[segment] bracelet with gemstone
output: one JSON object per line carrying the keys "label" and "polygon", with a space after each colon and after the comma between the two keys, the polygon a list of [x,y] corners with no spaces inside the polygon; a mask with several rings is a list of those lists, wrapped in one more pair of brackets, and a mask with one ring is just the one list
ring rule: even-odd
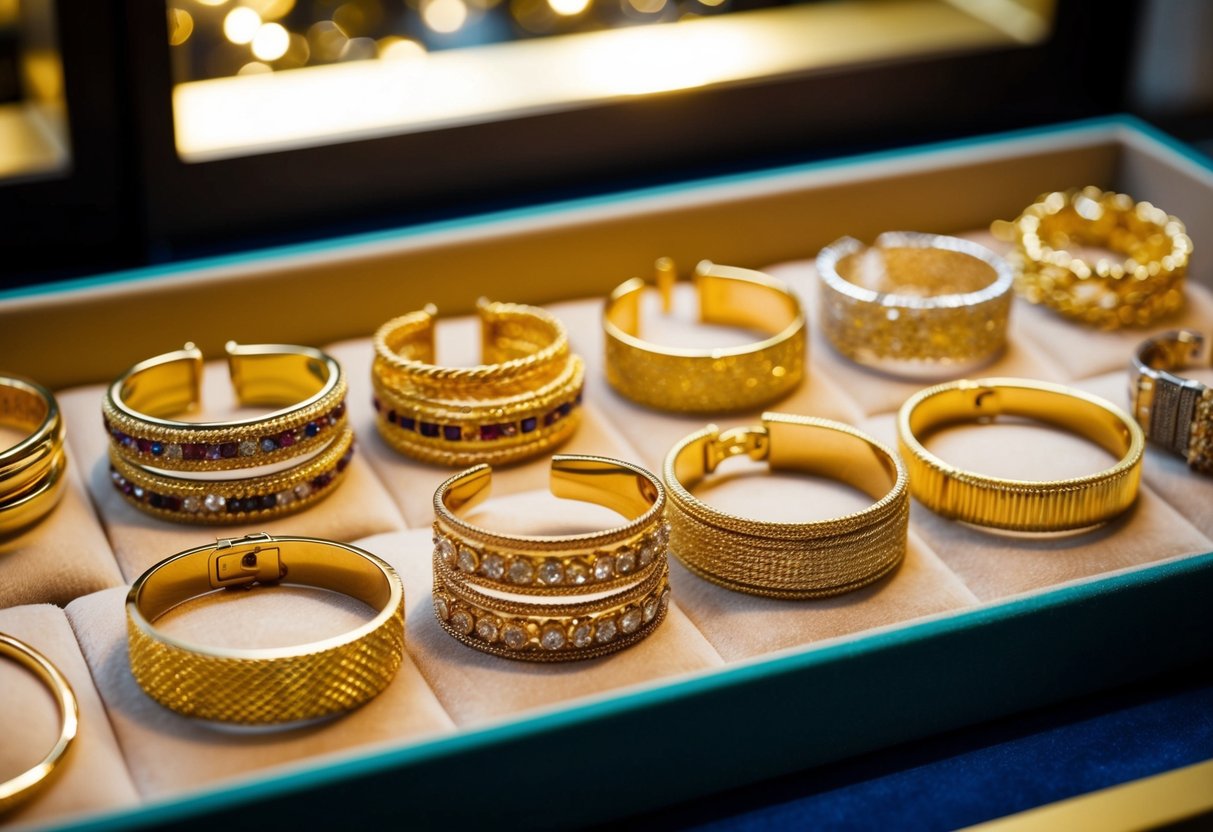
{"label": "bracelet with gemstone", "polygon": [[[1183,303],[1183,285],[1193,246],[1182,221],[1147,202],[1136,202],[1127,195],[1090,187],[1043,195],[1012,222],[997,221],[991,231],[1017,246],[1008,258],[1017,275],[1017,292],[1030,302],[1047,306],[1065,316],[1101,329],[1115,329],[1125,326],[1145,326],[1179,309]],[[1092,261],[1069,251],[1074,246],[1089,246],[1109,249],[1125,259],[1102,258]]]}
{"label": "bracelet with gemstone", "polygon": [[570,353],[565,328],[555,317],[537,307],[482,301],[476,307],[482,324],[482,365],[467,368],[441,366],[434,363],[434,325],[437,311],[432,307],[391,320],[381,327],[374,337],[376,356],[371,370],[378,432],[399,453],[430,463],[451,466],[481,463],[504,464],[547,452],[569,438],[580,423],[585,366],[579,356]]}
{"label": "bracelet with gemstone", "polygon": [[1132,359],[1130,371],[1130,395],[1133,413],[1148,439],[1185,458],[1192,469],[1205,474],[1213,474],[1213,391],[1205,383],[1180,376],[1177,372],[1192,366],[1210,366],[1213,362],[1212,343],[1197,331],[1180,330],[1160,334],[1143,342]]}
{"label": "bracelet with gemstone", "polygon": [[[467,521],[461,515],[488,496],[492,469],[483,464],[451,477],[435,491],[434,605],[442,627],[464,644],[498,656],[535,661],[568,661],[617,651],[647,636],[662,620],[668,600],[667,555],[669,531],[664,519],[665,492],[658,479],[640,467],[609,458],[578,455],[557,455],[552,459],[551,490],[555,496],[600,504],[621,513],[628,522],[607,530],[574,535],[540,536],[497,533]],[[540,600],[523,600],[528,596],[545,596]]]}
{"label": "bracelet with gemstone", "polygon": [[[641,338],[640,310],[647,283],[634,277],[617,287],[608,298],[603,318],[606,347],[606,376],[611,386],[628,399],[657,410],[694,413],[735,411],[755,408],[786,395],[800,383],[805,371],[806,325],[799,301],[784,284],[760,272],[701,261],[692,276],[699,300],[701,322],[742,327],[758,330],[764,336],[752,343],[734,347],[699,349],[665,346]],[[668,257],[657,261],[657,285],[666,313],[671,309],[676,270]]]}
{"label": "bracelet with gemstone", "polygon": [[827,340],[841,354],[858,363],[903,374],[963,371],[991,361],[1005,346],[1013,277],[1008,263],[985,247],[960,238],[909,232],[885,232],[867,249],[857,240],[846,236],[822,249],[815,260],[820,283],[820,323]]}
{"label": "bracelet with gemstone", "polygon": [[[1056,532],[1088,528],[1107,521],[1127,510],[1137,497],[1144,446],[1144,433],[1132,418],[1110,402],[1075,389],[1040,381],[1006,378],[948,382],[918,392],[904,403],[898,414],[899,449],[909,471],[911,494],[929,509],[945,517],[987,527],[1020,532]],[[928,451],[922,443],[936,429],[966,421],[987,422],[1003,415],[1022,417],[1050,424],[1085,437],[1114,455],[1119,461],[1098,473],[1061,480],[1035,481],[1005,479],[956,468]]]}
{"label": "bracelet with gemstone", "polygon": [[[177,554],[150,568],[133,584],[126,601],[130,666],[134,679],[153,700],[187,717],[242,724],[269,724],[298,722],[350,710],[372,699],[390,683],[402,663],[404,650],[404,609],[402,584],[393,567],[370,553],[346,544],[306,537],[274,537],[261,533],[235,539],[226,539]],[[372,619],[347,633],[310,644],[275,648],[223,649],[164,635],[154,624],[166,611],[190,599],[221,588],[274,585],[280,582],[327,589],[356,598],[377,611]]]}
{"label": "bracelet with gemstone", "polygon": [[[811,417],[767,412],[758,426],[733,428],[722,432],[713,424],[678,441],[665,457],[664,478],[669,496],[670,552],[694,573],[725,588],[760,596],[791,599],[824,597],[852,591],[876,581],[896,568],[905,556],[909,510],[906,470],[890,449],[846,424]],[[797,523],[764,521],[729,514],[700,501],[691,491],[725,460],[742,455],[768,463],[772,469],[791,470],[835,479],[857,488],[876,501],[868,508],[842,517]]]}
{"label": "bracelet with gemstone", "polygon": [[36,524],[54,508],[62,495],[67,462],[64,447],[64,425],[55,397],[48,389],[30,380],[14,376],[0,375],[0,424],[20,430],[27,435],[15,445],[0,451],[0,537],[14,534]]}

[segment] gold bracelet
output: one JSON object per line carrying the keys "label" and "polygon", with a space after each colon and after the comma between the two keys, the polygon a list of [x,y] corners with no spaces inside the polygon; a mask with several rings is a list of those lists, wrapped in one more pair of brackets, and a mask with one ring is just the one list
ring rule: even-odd
{"label": "gold bracelet", "polygon": [[[713,424],[680,440],[665,456],[664,477],[670,500],[671,553],[694,573],[725,588],[760,596],[791,599],[823,597],[849,592],[871,583],[892,571],[905,557],[909,510],[906,471],[895,455],[881,443],[845,424],[817,418],[768,412],[763,414],[761,426],[736,428],[721,432]],[[772,469],[796,471],[828,477],[851,485],[877,501],[870,507],[842,517],[801,523],[766,522],[735,516],[712,508],[694,496],[690,491],[725,460],[740,455],[767,461]]]}
{"label": "gold bracelet", "polygon": [[820,317],[823,333],[838,352],[857,363],[902,373],[938,370],[941,364],[952,373],[990,362],[1005,346],[1013,277],[1007,262],[977,243],[953,237],[909,232],[888,232],[880,235],[869,250],[858,240],[846,236],[822,249],[816,260],[821,290]]}
{"label": "gold bracelet", "polygon": [[15,777],[0,783],[0,817],[33,797],[59,772],[78,732],[79,716],[77,701],[71,686],[61,672],[42,654],[27,644],[13,637],[0,633],[0,654],[12,659],[35,675],[50,691],[58,707],[60,724],[59,735],[51,749],[36,765]]}
{"label": "gold bracelet", "polygon": [[1201,382],[1179,376],[1175,372],[1193,365],[1213,366],[1213,351],[1208,340],[1198,332],[1182,330],[1163,333],[1144,342],[1138,349],[1131,363],[1130,392],[1133,412],[1147,438],[1185,458],[1192,470],[1213,475],[1213,390]]}
{"label": "gold bracelet", "polygon": [[[172,556],[149,569],[133,584],[126,601],[131,674],[153,700],[183,715],[201,719],[244,724],[271,724],[307,720],[353,709],[379,694],[397,674],[404,652],[403,588],[396,572],[389,564],[368,552],[346,544],[306,537],[274,537],[261,533],[198,547]],[[283,648],[225,649],[195,644],[158,632],[153,623],[168,610],[192,598],[223,588],[276,584],[281,582],[323,588],[351,596],[379,611],[370,621],[347,633],[310,644]]]}
{"label": "gold bracelet", "polygon": [[[920,391],[904,403],[898,415],[899,445],[910,474],[911,492],[923,505],[942,516],[986,527],[1025,532],[1073,531],[1105,522],[1126,510],[1137,498],[1144,444],[1143,431],[1126,413],[1105,400],[1071,388],[1045,382],[1001,377],[972,381],[965,380],[942,384]],[[1120,459],[1114,466],[1094,474],[1062,480],[1044,481],[1011,480],[957,469],[926,450],[921,441],[937,428],[963,421],[988,421],[1004,414],[1035,419],[1084,436]]]}
{"label": "gold bracelet", "polygon": [[[1101,329],[1115,329],[1124,326],[1145,326],[1179,309],[1183,303],[1183,284],[1193,247],[1181,221],[1147,202],[1136,203],[1127,195],[1088,187],[1078,190],[1048,193],[1040,198],[1011,223],[995,222],[991,231],[1018,246],[1008,259],[1018,271],[1018,292],[1031,303],[1046,305],[1067,317]],[[1071,246],[1102,246],[1126,257],[1119,263],[1104,257],[1092,262],[1068,251]]]}
{"label": "gold bracelet", "polygon": [[0,423],[30,433],[13,447],[0,451],[0,535],[7,536],[29,527],[41,520],[55,507],[62,495],[67,462],[64,447],[64,424],[55,398],[49,390],[34,382],[20,377],[0,375]]}
{"label": "gold bracelet", "polygon": [[434,364],[434,323],[437,312],[432,306],[389,321],[380,328],[374,338],[376,356],[371,370],[378,432],[389,445],[402,454],[430,463],[451,466],[481,463],[505,464],[549,451],[569,438],[580,423],[584,369],[581,358],[569,352],[566,328],[551,314],[537,307],[482,301],[477,305],[482,327],[482,364],[473,368],[445,367]]}
{"label": "gold bracelet", "polygon": [[[625,525],[599,532],[553,537],[499,534],[472,524],[458,516],[489,496],[492,469],[483,464],[449,478],[435,491],[434,607],[443,629],[468,646],[501,657],[538,661],[570,661],[618,651],[648,636],[663,620],[669,598],[666,552],[670,534],[664,520],[665,491],[656,477],[638,466],[602,457],[559,454],[552,459],[551,490],[554,496],[601,504],[629,518]],[[559,596],[561,603],[517,600],[515,596]]]}
{"label": "gold bracelet", "polygon": [[[760,272],[700,261],[692,277],[700,305],[700,320],[705,323],[749,327],[769,336],[748,345],[711,349],[670,348],[640,338],[640,304],[647,285],[639,278],[629,279],[614,290],[607,301],[603,319],[606,343],[606,375],[611,387],[630,400],[658,410],[692,413],[738,411],[757,407],[786,395],[799,384],[805,371],[806,327],[800,303],[786,285]],[[665,311],[669,313],[676,274],[672,261],[665,257],[657,261],[657,284]]]}

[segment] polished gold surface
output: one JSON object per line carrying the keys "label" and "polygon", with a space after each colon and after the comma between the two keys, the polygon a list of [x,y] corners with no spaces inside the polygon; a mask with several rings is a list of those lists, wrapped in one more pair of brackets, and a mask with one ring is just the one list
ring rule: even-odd
{"label": "polished gold surface", "polygon": [[[1068,387],[1024,379],[992,378],[974,381],[964,380],[943,384],[920,391],[905,402],[898,415],[899,448],[909,472],[911,493],[927,508],[949,518],[989,527],[1024,532],[1074,531],[1104,522],[1125,511],[1136,500],[1144,445],[1143,431],[1132,418],[1109,402]],[[928,451],[922,443],[935,430],[961,421],[987,422],[1004,415],[1034,419],[1083,436],[1108,451],[1120,461],[1099,473],[1062,480],[1029,481],[998,478],[956,468]]]}
{"label": "polished gold surface", "polygon": [[[78,731],[78,706],[73,690],[63,674],[43,655],[27,644],[13,637],[0,633],[0,655],[15,661],[33,674],[48,688],[55,700],[59,713],[60,727],[58,737],[50,750],[36,765],[15,777],[0,783],[0,817],[37,795],[61,769]],[[4,707],[12,707],[13,703],[7,702]]]}
{"label": "polished gold surface", "polygon": [[[346,544],[311,538],[256,534],[191,549],[170,557],[148,570],[132,585],[126,604],[131,671],[142,689],[162,705],[189,717],[242,724],[266,724],[296,722],[350,710],[373,698],[389,684],[402,662],[404,648],[403,591],[399,578],[390,565],[370,553]],[[302,646],[257,649],[213,648],[169,636],[156,629],[155,621],[174,606],[214,590],[280,582],[323,588],[350,596],[379,611],[370,621],[345,634]]]}
{"label": "polished gold surface", "polygon": [[[1018,273],[1017,290],[1029,302],[1046,305],[1065,316],[1101,329],[1115,329],[1125,326],[1145,326],[1178,310],[1183,304],[1183,286],[1193,246],[1181,221],[1147,202],[1135,202],[1129,195],[1089,188],[1044,194],[1011,223],[997,222],[991,227],[995,234],[1018,245],[1008,258]],[[1114,256],[1085,257],[1080,250],[1085,247],[1108,249]]]}
{"label": "polished gold surface", "polygon": [[[837,595],[865,586],[893,570],[905,556],[909,506],[905,469],[893,453],[875,440],[845,424],[817,418],[765,412],[761,425],[721,431],[713,424],[679,441],[666,456],[663,473],[669,494],[672,553],[694,573],[726,588],[761,596],[795,599]],[[836,479],[859,490],[876,500],[869,508],[841,517],[801,523],[766,522],[728,514],[712,507],[695,497],[692,490],[727,459],[741,455],[768,462],[772,470],[787,470]]]}
{"label": "polished gold surface", "polygon": [[[751,344],[732,347],[697,349],[663,346],[641,337],[641,299],[648,285],[636,277],[618,286],[608,298],[603,319],[606,342],[606,377],[612,387],[630,400],[658,410],[695,413],[736,411],[757,407],[782,397],[799,385],[805,371],[806,327],[800,303],[785,284],[759,272],[700,261],[692,278],[700,303],[701,322],[754,329],[765,336]],[[657,284],[668,313],[674,277],[674,265],[667,257],[657,261]]]}
{"label": "polished gold surface", "polygon": [[16,444],[0,451],[0,537],[17,533],[38,522],[55,507],[62,495],[67,462],[64,447],[64,426],[57,402],[51,392],[37,383],[20,377],[0,375],[0,424],[28,434]]}
{"label": "polished gold surface", "polygon": [[503,464],[545,453],[565,441],[580,424],[584,366],[580,357],[570,353],[565,326],[551,314],[536,307],[481,300],[477,307],[481,325],[482,364],[472,367],[448,367],[435,364],[434,328],[437,311],[431,307],[396,318],[381,326],[374,338],[375,354],[372,376],[379,433],[394,450],[426,462],[451,466],[484,463]]}
{"label": "polished gold surface", "polygon": [[[490,495],[491,469],[484,464],[449,478],[435,491],[434,605],[443,628],[466,645],[499,656],[535,661],[565,661],[587,658],[619,650],[647,636],[664,617],[669,598],[666,555],[669,533],[664,521],[665,491],[654,475],[637,466],[604,457],[559,454],[552,459],[551,489],[554,496],[602,505],[624,516],[626,523],[607,530],[572,535],[550,536],[503,534],[472,524],[461,516]],[[525,596],[559,597],[559,602],[531,600]]]}
{"label": "polished gold surface", "polygon": [[1192,367],[1213,365],[1213,350],[1208,339],[1197,331],[1179,330],[1160,334],[1143,342],[1133,357],[1130,368],[1130,394],[1134,415],[1144,430],[1146,438],[1184,457],[1192,469],[1207,474],[1213,474],[1213,392],[1205,383],[1178,375],[1179,371]]}

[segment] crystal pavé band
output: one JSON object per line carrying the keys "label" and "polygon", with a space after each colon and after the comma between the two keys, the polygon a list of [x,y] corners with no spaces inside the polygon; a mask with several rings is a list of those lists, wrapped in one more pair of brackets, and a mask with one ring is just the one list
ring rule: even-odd
{"label": "crystal pav\u00e9 band", "polygon": [[372,376],[379,433],[394,450],[423,461],[450,466],[484,463],[502,464],[538,455],[563,443],[580,425],[584,366],[580,357],[570,352],[565,327],[554,315],[533,306],[482,301],[476,306],[481,322],[483,364],[473,367],[448,367],[435,365],[434,325],[437,312],[432,306],[388,321],[375,333]]}
{"label": "crystal pav\u00e9 band", "polygon": [[[926,507],[947,518],[998,529],[1027,532],[1047,532],[1080,529],[1102,523],[1124,512],[1137,497],[1145,437],[1133,418],[1105,400],[1062,385],[1022,379],[992,378],[974,381],[964,380],[942,384],[920,391],[905,402],[898,415],[899,448],[909,472],[911,493]],[[966,421],[989,421],[1005,414],[1037,420],[1083,436],[1113,454],[1119,461],[1110,468],[1086,476],[1050,481],[1011,480],[963,470],[950,465],[924,448],[923,441],[938,428]]]}
{"label": "crystal pav\u00e9 band", "polygon": [[49,390],[31,380],[9,375],[0,375],[0,424],[25,432],[26,436],[14,446],[0,451],[0,536],[11,534],[37,523],[53,509],[62,495],[67,462],[64,447],[64,424],[55,398]]}
{"label": "crystal pav\u00e9 band", "polygon": [[953,237],[909,232],[885,232],[868,250],[857,240],[846,236],[822,249],[816,260],[821,290],[819,309],[821,329],[836,351],[860,364],[897,371],[916,370],[942,364],[955,373],[988,362],[1004,349],[1012,295],[1013,277],[1007,261],[977,243]]}
{"label": "crystal pav\u00e9 band", "polygon": [[[253,534],[243,538],[219,541],[174,555],[149,569],[133,584],[126,601],[130,663],[136,681],[150,697],[166,707],[192,718],[244,724],[272,724],[305,720],[354,709],[380,693],[394,677],[402,661],[404,647],[403,588],[395,569],[378,557],[350,545],[320,539]],[[229,649],[196,644],[162,634],[155,626],[156,619],[175,606],[216,589],[282,582],[321,588],[352,596],[377,611],[373,618],[350,632],[310,644],[279,648]]]}
{"label": "crystal pav\u00e9 band", "polygon": [[[668,491],[672,554],[693,572],[714,583],[736,591],[776,598],[814,598],[840,594],[865,586],[890,572],[902,561],[906,549],[909,509],[906,471],[895,455],[882,444],[845,424],[817,418],[765,412],[760,426],[735,428],[722,432],[713,424],[680,440],[667,454],[663,473]],[[823,476],[849,484],[876,500],[869,508],[839,518],[799,523],[759,521],[722,512],[693,496],[692,489],[725,460],[740,455],[767,461],[771,468]]]}
{"label": "crystal pav\u00e9 band", "polygon": [[1185,458],[1192,469],[1207,474],[1213,474],[1213,390],[1200,381],[1182,377],[1176,373],[1191,366],[1213,366],[1213,350],[1208,339],[1194,331],[1180,330],[1160,334],[1142,343],[1132,359],[1129,391],[1133,412],[1148,439]]}
{"label": "crystal pav\u00e9 band", "polygon": [[[641,338],[641,301],[648,285],[641,278],[632,278],[616,288],[608,298],[603,318],[606,346],[606,377],[610,385],[626,398],[656,410],[697,413],[749,410],[783,397],[799,384],[805,372],[806,328],[801,305],[785,284],[760,272],[701,261],[694,270],[693,281],[698,295],[701,321],[710,324],[735,326],[757,330],[765,335],[761,340],[739,346],[703,349],[665,346]],[[676,273],[672,261],[665,257],[657,261],[657,283],[665,312],[670,311]]]}
{"label": "crystal pav\u00e9 band", "polygon": [[[562,536],[531,536],[496,533],[465,521],[460,515],[488,496],[492,470],[483,464],[449,478],[435,492],[434,608],[443,629],[467,646],[501,657],[548,662],[577,660],[616,652],[648,636],[664,619],[669,601],[667,550],[669,534],[664,518],[665,491],[654,475],[634,465],[602,457],[559,454],[552,459],[551,490],[555,496],[601,504],[627,517],[625,525],[599,532]],[[544,596],[541,600],[518,600],[527,595]]]}

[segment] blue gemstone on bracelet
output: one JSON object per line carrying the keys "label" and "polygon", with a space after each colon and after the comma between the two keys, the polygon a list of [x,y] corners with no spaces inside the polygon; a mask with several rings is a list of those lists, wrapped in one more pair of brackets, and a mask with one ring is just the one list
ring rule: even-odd
{"label": "blue gemstone on bracelet", "polygon": [[449,441],[459,441],[462,437],[462,431],[460,427],[456,425],[446,425],[443,429],[444,438]]}
{"label": "blue gemstone on bracelet", "polygon": [[399,423],[400,427],[406,430],[416,430],[416,421],[415,417],[409,416],[401,416],[399,419]]}
{"label": "blue gemstone on bracelet", "polygon": [[307,437],[313,437],[317,435],[320,429],[318,424],[315,421],[305,424],[304,431]]}
{"label": "blue gemstone on bracelet", "polygon": [[520,424],[522,432],[525,433],[533,432],[537,427],[537,417],[529,417],[522,420]]}
{"label": "blue gemstone on bracelet", "polygon": [[162,455],[164,451],[164,447],[163,443],[159,442],[152,442],[150,446],[150,450],[152,454],[157,456]]}
{"label": "blue gemstone on bracelet", "polygon": [[262,452],[269,453],[277,449],[277,443],[273,438],[265,437],[260,440],[260,448]]}
{"label": "blue gemstone on bracelet", "polygon": [[430,437],[438,437],[440,433],[440,425],[435,423],[419,422],[419,431],[423,436]]}

